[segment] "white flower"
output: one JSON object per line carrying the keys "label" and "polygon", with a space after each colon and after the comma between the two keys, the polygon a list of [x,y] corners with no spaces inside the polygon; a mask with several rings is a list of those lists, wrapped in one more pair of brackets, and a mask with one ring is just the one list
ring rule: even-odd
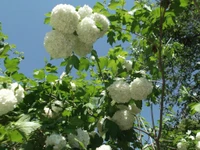
{"label": "white flower", "polygon": [[22,86],[20,84],[16,83],[12,83],[10,89],[14,92],[16,99],[17,97],[18,102],[21,102],[23,100],[24,96],[24,90]]}
{"label": "white flower", "polygon": [[77,135],[69,134],[68,137],[68,141],[71,147],[74,148],[80,148],[79,142],[83,143],[84,147],[87,148],[88,143],[89,145],[90,139],[88,132],[85,130],[83,130],[79,128],[80,129],[75,130],[77,131]]}
{"label": "white flower", "polygon": [[92,18],[88,17],[85,17],[78,25],[77,29],[77,33],[80,40],[81,41],[84,43],[89,44],[93,44],[99,37],[100,31],[97,27],[95,22]]}
{"label": "white flower", "polygon": [[9,89],[1,89],[0,92],[0,116],[9,112],[10,111],[12,111],[15,107],[18,101],[17,100],[15,96],[13,91]]}
{"label": "white flower", "polygon": [[198,141],[196,145],[196,150],[200,150],[200,141]]}
{"label": "white flower", "polygon": [[75,36],[73,35],[65,35],[55,30],[52,31],[47,33],[44,39],[44,45],[47,51],[53,59],[54,58],[66,58],[70,56],[75,45]]}
{"label": "white flower", "polygon": [[199,131],[196,135],[196,140],[199,141],[200,141],[200,133]]}
{"label": "white flower", "polygon": [[92,50],[93,49],[92,44],[88,44],[84,43],[79,40],[77,40],[74,50],[74,51],[78,56],[83,57],[90,53]]}
{"label": "white flower", "polygon": [[70,82],[71,87],[74,92],[76,89],[76,84],[74,82]]}
{"label": "white flower", "polygon": [[124,103],[129,102],[130,98],[131,100],[130,93],[129,84],[122,80],[118,80],[116,81],[106,89],[108,90],[110,96],[111,96],[112,99],[118,103]]}
{"label": "white flower", "polygon": [[108,30],[110,23],[108,19],[106,19],[108,18],[103,15],[98,13],[95,13],[90,16],[96,23],[97,24],[99,24],[101,29],[99,36],[100,37],[102,37]]}
{"label": "white flower", "polygon": [[112,148],[108,145],[102,145],[99,147],[95,149],[97,150],[112,150]]}
{"label": "white flower", "polygon": [[181,142],[178,142],[177,145],[177,150],[187,150],[188,145],[186,140],[185,139],[181,139]]}
{"label": "white flower", "polygon": [[128,71],[132,70],[132,61],[130,60],[126,60],[124,64],[124,65],[127,70]]}
{"label": "white flower", "polygon": [[121,130],[127,130],[131,128],[132,128],[134,120],[134,116],[130,111],[126,110],[118,110],[120,111],[116,111],[111,120],[115,122],[119,127]]}
{"label": "white flower", "polygon": [[147,80],[148,79],[142,78],[136,78],[135,80],[131,82],[130,87],[131,97],[135,100],[141,100],[146,99],[149,94],[151,93],[153,88],[152,83]]}
{"label": "white flower", "polygon": [[53,112],[58,113],[62,111],[63,109],[63,103],[61,101],[57,100],[51,104],[51,110],[52,108]]}
{"label": "white flower", "polygon": [[52,118],[53,117],[53,113],[51,109],[47,107],[44,107],[45,116],[49,117],[47,118]]}
{"label": "white flower", "polygon": [[189,136],[189,139],[194,140],[195,140],[195,137],[193,136]]}
{"label": "white flower", "polygon": [[189,135],[191,134],[191,130],[187,130],[186,134]]}
{"label": "white flower", "polygon": [[63,149],[66,145],[66,141],[65,137],[62,136],[58,134],[52,133],[54,134],[52,134],[46,138],[46,142],[45,140],[46,146],[50,146],[48,145],[53,146],[54,146],[53,149],[55,150],[59,150]]}
{"label": "white flower", "polygon": [[93,61],[95,61],[95,56],[91,56],[90,59]]}
{"label": "white flower", "polygon": [[82,19],[88,16],[92,15],[93,10],[92,9],[92,8],[87,5],[83,5],[85,6],[79,8],[78,13],[80,15],[81,19]]}
{"label": "white flower", "polygon": [[131,111],[129,112],[135,115],[141,112],[141,108],[140,110],[136,105],[137,104],[132,104],[127,106],[123,105],[117,105],[116,107],[120,109],[121,110],[126,110]]}
{"label": "white flower", "polygon": [[79,22],[80,17],[78,13],[75,8],[71,5],[64,4],[60,4],[56,6],[55,6],[52,11],[51,13],[50,26],[51,24],[53,28],[63,33],[65,33],[72,34],[76,29]]}

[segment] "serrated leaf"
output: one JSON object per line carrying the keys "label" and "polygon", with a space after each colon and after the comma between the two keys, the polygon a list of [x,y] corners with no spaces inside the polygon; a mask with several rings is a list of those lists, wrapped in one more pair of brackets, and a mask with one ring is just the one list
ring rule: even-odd
{"label": "serrated leaf", "polygon": [[7,71],[12,72],[14,72],[18,70],[20,68],[18,66],[20,61],[19,60],[18,58],[14,58],[12,59],[6,58],[4,61],[4,66],[6,67]]}

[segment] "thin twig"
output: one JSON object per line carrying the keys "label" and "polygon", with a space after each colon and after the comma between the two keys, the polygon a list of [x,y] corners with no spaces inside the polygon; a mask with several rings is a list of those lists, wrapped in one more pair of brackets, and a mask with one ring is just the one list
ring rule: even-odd
{"label": "thin twig", "polygon": [[152,102],[151,104],[151,108],[150,106],[151,113],[151,117],[153,130],[156,137],[155,125],[154,120],[153,107]]}

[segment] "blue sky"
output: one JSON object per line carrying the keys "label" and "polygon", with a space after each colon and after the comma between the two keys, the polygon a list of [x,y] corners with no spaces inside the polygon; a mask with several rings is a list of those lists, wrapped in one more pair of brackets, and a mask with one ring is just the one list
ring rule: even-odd
{"label": "blue sky", "polygon": [[[11,44],[16,44],[17,50],[24,53],[25,59],[21,62],[20,67],[20,72],[24,73],[27,76],[31,77],[34,69],[38,69],[44,67],[44,58],[50,58],[43,45],[44,35],[51,30],[51,27],[43,23],[45,18],[44,14],[51,11],[53,7],[54,7],[58,4],[63,3],[70,4],[74,6],[82,6],[85,4],[90,5],[92,8],[97,1],[98,0],[54,0],[50,1],[44,0],[34,0],[30,1],[24,0],[1,0],[0,9],[0,22],[2,22],[3,33],[9,36],[8,42]],[[95,43],[94,48],[100,56],[106,55],[110,47],[106,42],[106,38],[102,38]],[[143,116],[147,118],[148,121],[150,121],[150,111],[148,107],[142,112]],[[127,8],[132,8],[134,1],[128,0]],[[59,64],[60,60],[55,60],[50,62],[54,64]],[[159,111],[157,106],[155,112]],[[158,114],[157,114],[155,118],[158,118]],[[102,2],[102,0],[98,2]]]}
{"label": "blue sky", "polygon": [[[30,1],[24,0],[1,0],[0,11],[0,22],[2,22],[3,33],[9,36],[8,42],[16,45],[19,52],[24,52],[25,60],[22,61],[20,65],[20,71],[31,78],[34,69],[38,69],[44,67],[44,58],[49,59],[49,55],[45,50],[43,45],[43,41],[45,34],[51,30],[51,27],[43,23],[45,18],[44,14],[51,11],[53,7],[54,7],[58,4],[63,3],[70,4],[74,6],[82,6],[85,4],[90,5],[92,8],[97,1],[98,0],[53,0],[55,1],[39,0]],[[110,47],[106,42],[106,38],[102,38],[97,41],[94,46],[100,56],[105,55]],[[127,7],[133,6],[133,1],[128,3]],[[52,61],[52,63],[59,64],[60,60],[55,60],[57,61]],[[98,1],[103,3],[103,0]]]}

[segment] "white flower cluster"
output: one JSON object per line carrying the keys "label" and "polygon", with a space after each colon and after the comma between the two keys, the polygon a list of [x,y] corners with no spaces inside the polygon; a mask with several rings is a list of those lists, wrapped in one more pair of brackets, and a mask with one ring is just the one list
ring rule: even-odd
{"label": "white flower cluster", "polygon": [[130,91],[129,84],[122,80],[118,80],[116,81],[106,89],[108,90],[110,96],[111,96],[112,99],[118,103],[124,103],[129,102],[131,98],[130,95]]}
{"label": "white flower cluster", "polygon": [[[188,146],[189,145],[185,139],[181,139],[181,141],[177,143],[177,150],[187,150]],[[197,141],[196,146],[196,150],[200,150],[200,133],[199,131],[196,135],[196,139]],[[189,135],[187,137],[192,140],[195,140],[195,137],[189,134],[192,132],[190,130],[185,134]]]}
{"label": "white flower cluster", "polygon": [[56,101],[51,104],[51,108],[47,107],[44,107],[45,116],[49,118],[53,118],[59,115],[59,113],[63,110],[62,106],[63,108],[63,103],[62,102],[57,100],[58,101]]}
{"label": "white flower cluster", "polygon": [[153,88],[152,83],[147,80],[148,79],[142,78],[137,78],[131,82],[130,85],[124,81],[122,80],[118,80],[116,81],[111,85],[107,88],[108,92],[112,99],[118,103],[124,103],[129,102],[132,97],[135,100],[142,100],[146,98],[151,93]]}
{"label": "white flower cluster", "polygon": [[127,130],[131,128],[132,128],[135,118],[133,114],[128,110],[118,110],[120,111],[116,111],[112,118],[110,119],[117,124],[121,130]]}
{"label": "white flower cluster", "polygon": [[77,134],[78,135],[70,134],[68,135],[68,139],[69,145],[73,148],[81,148],[79,142],[83,143],[84,147],[87,148],[88,143],[89,145],[90,139],[88,132],[85,130],[83,130],[79,128],[79,129],[76,130]]}
{"label": "white flower cluster", "polygon": [[196,150],[200,150],[200,133],[199,131],[196,135],[197,144],[196,145]]}
{"label": "white flower cluster", "polygon": [[95,149],[97,150],[112,150],[112,148],[108,145],[104,145],[106,144],[102,145],[99,147]]}
{"label": "white flower cluster", "polygon": [[50,24],[54,29],[54,30],[47,33],[44,39],[44,45],[47,51],[53,59],[54,58],[65,58],[69,57],[72,53],[73,50],[77,55],[81,56],[86,56],[87,54],[91,52],[93,44],[97,39],[101,37],[106,33],[108,29],[110,24],[109,21],[104,15],[96,13],[93,13],[93,10],[87,5],[82,6],[84,7],[80,7],[78,11],[71,5],[64,4],[60,4],[56,6],[55,6],[52,11],[51,13]]}
{"label": "white flower cluster", "polygon": [[147,96],[151,93],[153,88],[152,83],[147,80],[148,79],[142,78],[137,78],[130,83],[130,87],[131,97],[135,100],[142,100],[147,98]]}
{"label": "white flower cluster", "polygon": [[7,113],[11,111],[16,107],[17,103],[20,103],[24,97],[24,90],[22,86],[17,83],[12,83],[9,88],[5,89],[0,89],[0,116]]}
{"label": "white flower cluster", "polygon": [[55,150],[59,150],[63,149],[66,145],[66,141],[65,137],[64,137],[61,135],[53,133],[54,134],[52,134],[46,138],[46,142],[45,140],[46,146],[53,146],[53,149]]}

